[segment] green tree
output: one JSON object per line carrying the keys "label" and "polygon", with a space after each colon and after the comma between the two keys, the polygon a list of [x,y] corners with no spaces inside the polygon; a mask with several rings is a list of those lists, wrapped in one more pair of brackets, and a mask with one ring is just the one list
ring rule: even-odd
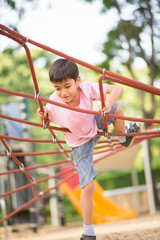
{"label": "green tree", "polygon": [[[136,80],[142,81],[150,85],[155,86],[160,86],[160,82],[159,78],[160,74],[160,47],[159,49],[160,41],[160,29],[159,25],[160,13],[160,4],[159,0],[122,0],[124,1],[116,0],[103,0],[102,13],[105,14],[112,12],[115,17],[115,25],[110,31],[106,33],[106,40],[103,45],[103,52],[106,57],[105,61],[101,63],[101,67],[106,67],[110,70],[114,69],[113,68],[113,63],[118,61],[119,65],[123,65],[128,71],[131,77]],[[139,99],[142,112],[144,118],[148,118],[153,119],[156,115],[156,111],[158,104],[156,107],[156,95],[146,93],[142,91],[139,91]],[[140,79],[135,69],[136,63],[141,64],[148,70],[146,74]],[[148,145],[150,152],[150,156],[153,160],[153,155],[151,151],[152,146],[149,140]],[[159,206],[158,196],[155,190],[155,194],[157,206]],[[88,2],[92,2],[97,0],[85,0]],[[146,127],[149,127],[150,124],[145,123]]]}
{"label": "green tree", "polygon": [[[0,54],[0,61],[1,63],[0,68],[0,72],[1,86],[2,88],[19,92],[34,94],[34,87],[26,55],[24,51],[18,47],[14,49],[7,49]],[[52,85],[49,80],[48,74],[48,70],[52,62],[56,57],[54,55],[42,50],[33,49],[31,52],[32,58],[37,79],[39,88],[41,93],[41,96],[45,97],[49,97],[49,96],[53,91]],[[32,99],[29,99],[29,116],[30,116],[29,120],[36,122],[39,122],[36,112],[38,107],[38,102]],[[43,138],[50,138],[50,134],[49,131],[43,131],[43,129],[32,127],[32,131],[35,138],[41,138],[43,135]],[[4,104],[9,99],[11,95],[2,93],[0,95],[0,105]],[[44,145],[45,150],[54,149],[56,145],[48,147]],[[40,144],[37,144],[36,151],[42,151]],[[52,158],[50,156],[45,157],[46,163]],[[44,159],[44,157],[39,157],[36,159]],[[15,101],[14,97],[12,101]],[[42,104],[45,105],[45,103]]]}
{"label": "green tree", "polygon": [[[2,79],[1,87],[6,89],[10,89],[10,90],[29,93],[34,94],[34,87],[29,66],[27,59],[26,54],[21,48],[18,47],[14,49],[8,48],[1,53],[0,54],[0,59],[1,63],[0,68],[0,79]],[[53,54],[48,53],[47,51],[34,49],[31,52],[32,59],[34,66],[38,83],[39,83],[39,87],[43,96],[49,95],[52,91],[51,87],[46,84],[45,89],[44,86],[44,82],[48,81],[49,82],[48,74],[48,70],[52,62],[55,58]],[[0,96],[0,102],[2,103],[6,94],[5,96],[4,94]]]}

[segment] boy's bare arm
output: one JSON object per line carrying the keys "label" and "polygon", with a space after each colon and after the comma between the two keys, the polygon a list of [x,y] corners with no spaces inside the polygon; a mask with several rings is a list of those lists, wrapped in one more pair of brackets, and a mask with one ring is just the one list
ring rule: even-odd
{"label": "boy's bare arm", "polygon": [[111,109],[111,108],[115,102],[119,99],[123,92],[123,88],[121,86],[117,85],[108,85],[108,88],[107,93],[109,94],[107,98],[106,97],[105,106],[103,109],[100,109],[105,113],[109,113]]}
{"label": "boy's bare arm", "polygon": [[42,124],[44,119],[45,120],[47,121],[48,119],[49,121],[48,116],[48,111],[47,107],[44,107],[44,112],[41,112],[40,107],[37,111],[37,114],[41,122]]}

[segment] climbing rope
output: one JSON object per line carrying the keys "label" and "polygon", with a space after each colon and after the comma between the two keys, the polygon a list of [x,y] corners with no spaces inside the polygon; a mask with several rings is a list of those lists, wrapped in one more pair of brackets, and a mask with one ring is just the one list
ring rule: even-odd
{"label": "climbing rope", "polygon": [[[58,138],[55,131],[71,132],[69,130],[61,127],[50,126],[48,122],[42,124],[9,116],[0,113],[0,118],[15,121],[36,127],[45,128],[50,132],[52,139],[44,139],[22,138],[8,136],[0,134],[0,140],[6,151],[6,153],[1,153],[0,156],[10,157],[17,165],[19,169],[2,172],[1,171],[0,176],[22,172],[28,178],[30,183],[14,190],[0,195],[0,198],[2,198],[23,190],[27,188],[31,188],[34,196],[32,199],[0,220],[1,223],[14,215],[54,189],[60,186],[63,182],[67,181],[75,176],[77,172],[74,166],[73,159],[70,155],[71,151],[64,148],[65,141]],[[101,74],[98,80],[102,107],[104,107],[105,103],[102,84],[103,79],[118,83],[156,95],[160,96],[160,89],[137,81],[129,78],[127,78],[100,68],[94,66],[60,52],[47,46],[34,41],[12,30],[1,24],[0,25],[0,34],[11,39],[21,45],[25,50],[34,86],[34,94],[29,94],[6,89],[0,87],[0,92],[11,95],[28,98],[36,100],[41,111],[44,112],[43,106],[42,102],[48,103],[74,111],[95,115],[99,115],[103,117],[105,133],[97,133],[97,136],[105,135],[106,139],[98,142],[98,146],[96,145],[94,149],[94,155],[101,153],[104,153],[103,157],[100,157],[93,162],[95,164],[105,158],[124,150],[126,147],[120,146],[118,139],[111,139],[112,136],[136,136],[133,145],[137,144],[146,139],[152,139],[150,138],[160,137],[160,128],[155,128],[160,124],[160,120],[156,119],[147,119],[122,116],[118,116],[115,114],[104,114],[100,112],[77,108],[59,103],[43,97],[40,95],[40,91],[30,51],[27,44],[31,44],[54,54],[65,58],[78,64],[95,71]],[[139,122],[154,123],[151,127],[140,133],[112,133],[108,131],[107,117]],[[21,153],[17,152],[13,152],[7,140],[13,141],[45,143],[52,143],[58,146],[59,150],[55,151],[35,152]],[[48,155],[49,154],[62,154],[65,156],[65,160],[57,161],[52,163],[29,167],[25,167],[19,160],[18,157],[23,156]],[[72,169],[66,170],[49,177],[38,180],[32,177],[31,173],[29,171],[40,168],[58,165],[69,163],[74,167]],[[54,178],[58,178],[67,173],[70,173],[70,175],[61,180],[54,186],[41,192],[37,192],[36,185]]]}

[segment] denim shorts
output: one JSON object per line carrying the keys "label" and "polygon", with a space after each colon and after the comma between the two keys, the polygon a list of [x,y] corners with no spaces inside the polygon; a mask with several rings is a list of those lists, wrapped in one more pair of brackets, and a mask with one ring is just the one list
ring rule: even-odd
{"label": "denim shorts", "polygon": [[[78,172],[79,176],[80,187],[81,189],[83,188],[95,178],[97,174],[95,170],[94,171],[93,160],[93,149],[95,145],[99,140],[101,138],[98,136],[96,136],[87,142],[77,147],[70,148],[72,149],[72,150],[75,166]],[[104,126],[102,117],[98,115],[94,115],[95,121],[96,119],[97,126],[99,130],[104,130]],[[117,109],[118,103],[117,101],[112,107],[110,112],[111,114],[115,114]],[[115,121],[117,119],[113,118],[107,118],[107,124],[109,125]]]}

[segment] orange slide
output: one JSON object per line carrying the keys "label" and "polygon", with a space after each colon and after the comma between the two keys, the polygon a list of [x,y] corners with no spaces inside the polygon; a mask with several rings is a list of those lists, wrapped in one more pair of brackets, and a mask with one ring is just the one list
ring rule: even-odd
{"label": "orange slide", "polygon": [[[102,188],[96,180],[95,182],[95,191],[93,199],[93,222],[96,223],[102,223],[109,222],[118,221],[131,218],[135,218],[137,216],[137,212],[135,210],[122,208],[115,203],[109,198],[103,196],[103,190]],[[69,199],[76,210],[80,215],[82,215],[80,203],[80,198],[81,190],[79,186],[77,186],[73,188],[67,183],[63,183],[60,187],[60,189],[64,195],[66,195]]]}

